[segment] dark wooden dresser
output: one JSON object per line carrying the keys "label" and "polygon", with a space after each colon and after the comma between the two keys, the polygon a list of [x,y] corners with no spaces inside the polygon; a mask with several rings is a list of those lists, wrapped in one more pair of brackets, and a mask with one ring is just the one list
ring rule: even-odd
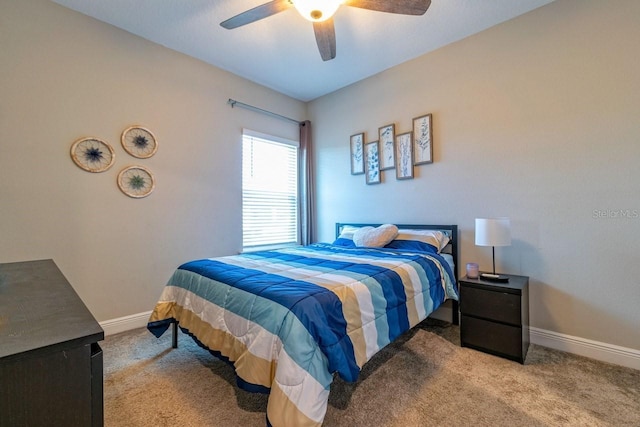
{"label": "dark wooden dresser", "polygon": [[465,276],[459,280],[461,320],[460,332],[461,336],[461,345],[520,362],[524,364],[530,341],[529,326],[528,276],[504,275],[509,277],[509,281],[505,283],[492,282],[480,279],[470,279]]}
{"label": "dark wooden dresser", "polygon": [[52,260],[35,261],[0,264],[0,427],[61,427],[95,427],[103,425],[103,368],[102,351],[97,342],[104,339],[105,333]]}

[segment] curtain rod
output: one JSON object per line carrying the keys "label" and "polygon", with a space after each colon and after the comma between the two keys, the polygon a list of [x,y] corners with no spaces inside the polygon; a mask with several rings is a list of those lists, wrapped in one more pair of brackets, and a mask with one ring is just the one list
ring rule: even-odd
{"label": "curtain rod", "polygon": [[267,115],[294,123],[298,125],[302,124],[303,122],[294,119],[275,113],[247,104],[232,99],[228,99],[227,103],[233,108],[236,106],[240,107]]}

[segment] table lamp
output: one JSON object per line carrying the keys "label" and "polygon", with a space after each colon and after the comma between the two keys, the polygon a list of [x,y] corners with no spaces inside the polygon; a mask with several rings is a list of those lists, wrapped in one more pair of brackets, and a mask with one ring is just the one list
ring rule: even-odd
{"label": "table lamp", "polygon": [[510,221],[509,218],[475,218],[475,244],[478,246],[492,246],[493,274],[483,273],[480,275],[482,279],[505,282],[508,282],[508,277],[496,274],[495,269],[495,246],[507,246],[511,245]]}

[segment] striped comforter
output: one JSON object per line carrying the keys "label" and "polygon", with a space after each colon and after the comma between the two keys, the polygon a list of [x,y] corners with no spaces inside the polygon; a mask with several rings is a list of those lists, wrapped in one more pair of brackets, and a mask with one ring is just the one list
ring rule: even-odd
{"label": "striped comforter", "polygon": [[241,387],[248,390],[268,392],[267,423],[276,426],[319,426],[323,423],[333,374],[338,373],[345,381],[356,381],[363,364],[390,342],[425,318],[447,298],[457,299],[451,268],[441,256],[427,253],[410,253],[378,249],[346,248],[319,243],[304,247],[254,253],[188,262],[177,269],[166,286],[149,320],[148,329],[158,337],[175,321],[201,345],[233,364]]}

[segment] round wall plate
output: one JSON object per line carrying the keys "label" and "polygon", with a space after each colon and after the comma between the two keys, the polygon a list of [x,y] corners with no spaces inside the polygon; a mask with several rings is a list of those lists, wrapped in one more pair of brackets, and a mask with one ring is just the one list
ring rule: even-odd
{"label": "round wall plate", "polygon": [[141,166],[129,166],[122,170],[118,175],[117,182],[119,187],[123,193],[130,197],[137,198],[142,198],[147,196],[154,190],[155,182],[153,175],[149,170]]}
{"label": "round wall plate", "polygon": [[113,165],[115,158],[115,154],[112,148],[108,143],[93,137],[89,137],[80,139],[74,142],[70,150],[71,158],[77,166],[87,171],[96,173],[106,171]]}
{"label": "round wall plate", "polygon": [[154,155],[158,148],[157,141],[153,133],[144,127],[137,126],[133,126],[124,130],[121,137],[121,142],[124,149],[131,155],[137,158],[145,159]]}

